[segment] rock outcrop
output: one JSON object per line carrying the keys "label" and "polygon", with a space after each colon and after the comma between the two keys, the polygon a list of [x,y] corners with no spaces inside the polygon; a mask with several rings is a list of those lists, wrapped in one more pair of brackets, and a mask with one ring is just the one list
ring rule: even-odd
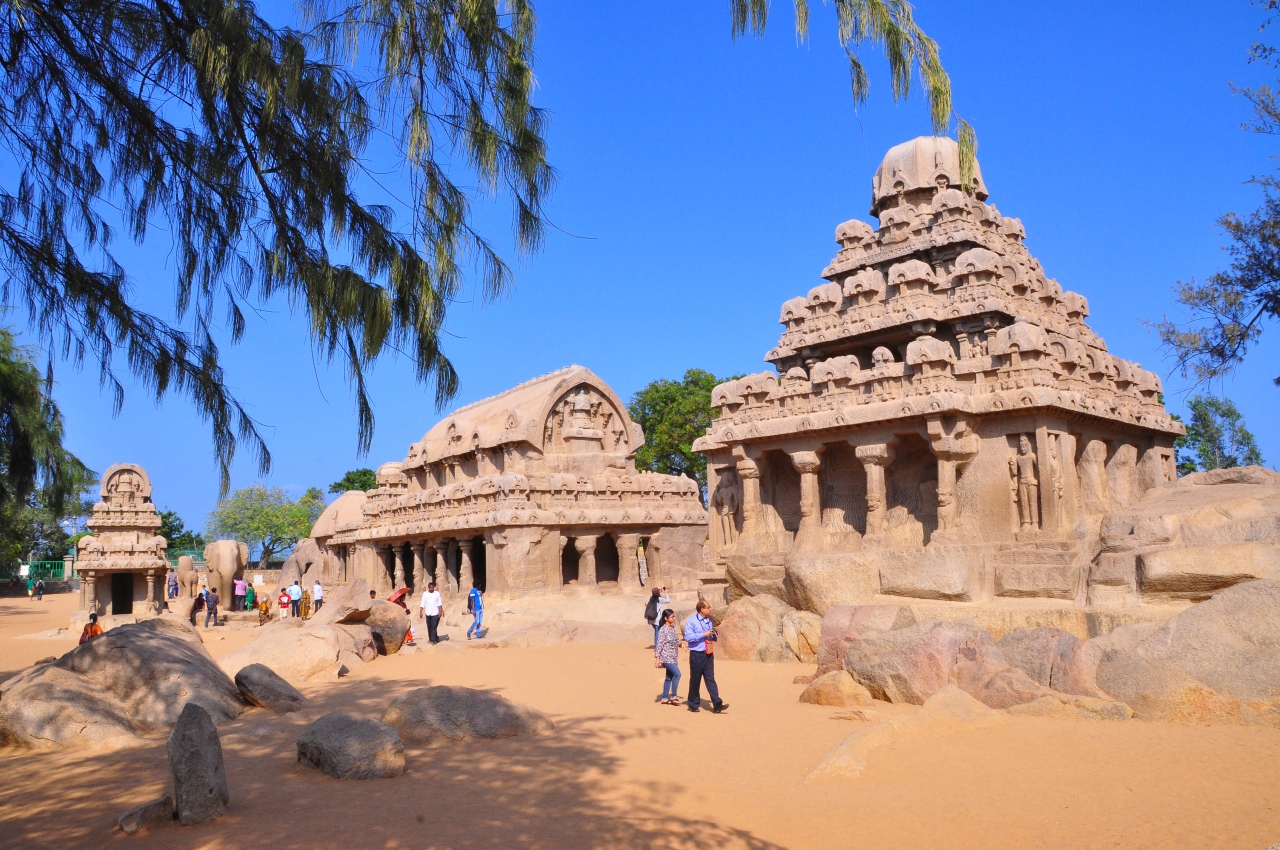
{"label": "rock outcrop", "polygon": [[826,706],[849,707],[864,707],[872,705],[874,701],[869,691],[844,670],[836,670],[819,676],[801,693],[800,702]]}
{"label": "rock outcrop", "polygon": [[386,655],[398,653],[403,644],[410,626],[407,612],[398,605],[382,600],[375,600],[370,609],[369,615],[363,622],[371,631],[373,640],[379,654]]}
{"label": "rock outcrop", "polygon": [[743,597],[730,604],[717,628],[717,653],[726,659],[771,662],[793,662],[814,663],[817,659],[822,620],[816,614],[794,610],[773,596]]}
{"label": "rock outcrop", "polygon": [[318,719],[306,728],[297,742],[297,762],[322,770],[328,775],[338,779],[363,779],[388,778],[400,775],[405,770],[404,747],[401,739],[394,729],[374,719],[345,712],[333,712]]}
{"label": "rock outcrop", "polygon": [[143,743],[142,736],[172,729],[185,705],[192,703],[204,709],[215,724],[236,718],[245,707],[233,682],[209,655],[195,630],[175,618],[157,618],[117,627],[67,653],[52,664],[36,666],[0,685],[0,744],[33,748],[60,746],[126,747]]}
{"label": "rock outcrop", "polygon": [[263,628],[258,638],[223,657],[220,662],[223,669],[233,676],[251,664],[263,664],[289,682],[300,682],[321,676],[336,676],[344,668],[350,670],[377,656],[372,630],[362,621],[353,624],[305,622],[296,619],[274,622]]}
{"label": "rock outcrop", "polygon": [[488,691],[452,686],[434,686],[414,690],[396,699],[383,714],[382,722],[396,730],[404,742],[433,745],[446,742],[476,739],[491,739],[548,733],[554,729],[554,723],[541,712]]}
{"label": "rock outcrop", "polygon": [[186,703],[170,735],[167,746],[168,757],[174,781],[174,802],[178,818],[184,826],[218,818],[224,813],[230,800],[219,737],[210,715],[200,706],[194,703]]}
{"label": "rock outcrop", "polygon": [[125,834],[131,835],[136,833],[149,824],[173,821],[175,812],[173,798],[167,795],[129,809],[122,813],[118,819],[118,825]]}
{"label": "rock outcrop", "polygon": [[309,622],[314,625],[343,623],[348,624],[362,622],[368,618],[374,600],[370,599],[369,592],[370,588],[364,579],[356,579],[325,598],[322,608],[312,616]]}
{"label": "rock outcrop", "polygon": [[917,622],[910,608],[900,605],[842,605],[830,608],[822,619],[817,662],[819,675],[843,668],[843,661],[849,645],[852,641],[911,626]]}
{"label": "rock outcrop", "polygon": [[283,713],[289,713],[298,711],[305,707],[307,701],[304,695],[268,667],[258,662],[246,666],[236,673],[234,681],[246,701],[256,706]]}

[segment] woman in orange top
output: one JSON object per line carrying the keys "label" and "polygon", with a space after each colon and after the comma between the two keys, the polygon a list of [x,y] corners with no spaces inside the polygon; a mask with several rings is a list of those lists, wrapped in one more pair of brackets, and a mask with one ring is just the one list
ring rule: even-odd
{"label": "woman in orange top", "polygon": [[81,645],[103,633],[103,628],[97,623],[98,615],[92,612],[89,616],[89,621],[85,626],[79,641]]}

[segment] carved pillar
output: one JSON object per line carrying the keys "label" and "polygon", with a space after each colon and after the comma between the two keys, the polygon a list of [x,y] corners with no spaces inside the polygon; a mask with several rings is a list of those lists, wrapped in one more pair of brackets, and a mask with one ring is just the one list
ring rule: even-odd
{"label": "carved pillar", "polygon": [[954,531],[958,524],[958,508],[956,498],[956,483],[959,469],[975,456],[979,447],[978,437],[971,432],[964,420],[950,420],[935,419],[927,421],[927,429],[931,442],[931,448],[937,459],[937,505],[938,527],[940,531]]}
{"label": "carved pillar", "polygon": [[453,582],[448,560],[449,545],[451,541],[447,539],[440,539],[433,544],[436,552],[436,582],[443,595],[448,595],[454,592]]}
{"label": "carved pillar", "polygon": [[864,466],[867,482],[867,538],[877,539],[883,533],[887,514],[886,470],[894,457],[894,449],[887,444],[872,444],[855,447],[855,455]]}
{"label": "carved pillar", "polygon": [[146,596],[144,604],[145,610],[149,613],[156,613],[158,610],[156,599],[155,588],[156,574],[152,571],[148,571],[146,575]]}
{"label": "carved pillar", "polygon": [[459,561],[458,592],[464,595],[468,593],[473,583],[473,567],[472,563],[473,549],[473,540],[469,539],[458,540]]}
{"label": "carved pillar", "polygon": [[[1038,426],[1035,433],[1036,439],[1036,450],[1040,483],[1039,490],[1042,531],[1049,534],[1056,534],[1059,526],[1058,482],[1054,477],[1053,449],[1050,444],[1050,438],[1047,427],[1043,424]],[[1057,474],[1061,474],[1060,468]]]}
{"label": "carved pillar", "polygon": [[84,574],[84,581],[83,585],[85,596],[83,609],[90,613],[100,613],[97,601],[96,590],[95,584],[97,575],[96,571],[89,571]]}
{"label": "carved pillar", "polygon": [[789,453],[794,466],[800,474],[800,509],[801,517],[794,548],[797,552],[810,552],[822,550],[821,505],[820,489],[818,472],[821,463],[818,451],[801,451]]}
{"label": "carved pillar", "polygon": [[640,535],[623,533],[617,536],[617,545],[619,564],[619,584],[623,592],[627,592],[640,589],[639,564],[637,554]]}
{"label": "carved pillar", "polygon": [[410,544],[412,559],[413,588],[416,593],[421,593],[426,587],[427,583],[424,553],[425,544],[421,541],[415,541]]}
{"label": "carved pillar", "polygon": [[597,535],[585,535],[574,538],[574,545],[579,555],[578,581],[580,585],[591,586],[596,586],[596,557],[595,552],[598,539]]}
{"label": "carved pillar", "polygon": [[403,544],[394,544],[391,548],[394,561],[393,580],[393,589],[398,590],[405,587],[405,572],[403,552],[404,548]]}
{"label": "carved pillar", "polygon": [[736,468],[743,484],[743,530],[739,540],[739,551],[771,550],[775,548],[774,542],[766,527],[761,499],[760,470],[757,460],[746,458],[737,461]]}

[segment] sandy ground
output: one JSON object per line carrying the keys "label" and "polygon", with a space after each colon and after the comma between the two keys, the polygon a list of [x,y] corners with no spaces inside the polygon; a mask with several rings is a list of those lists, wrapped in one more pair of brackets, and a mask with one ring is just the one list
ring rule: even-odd
{"label": "sandy ground", "polygon": [[[717,662],[718,678],[731,711],[719,716],[654,704],[660,686],[649,649],[636,643],[493,649],[470,649],[455,626],[451,643],[417,654],[379,659],[339,682],[303,686],[314,707],[304,716],[279,717],[254,708],[220,729],[232,802],[225,818],[196,827],[165,825],[128,838],[114,827],[121,810],[168,791],[163,738],[147,748],[113,753],[0,751],[0,846],[7,848],[111,846],[209,848],[705,848],[1236,848],[1262,850],[1280,842],[1280,729],[1024,718],[939,740],[905,741],[874,752],[860,778],[807,786],[803,779],[827,751],[864,724],[843,710],[799,704],[792,678],[810,667]],[[550,713],[559,727],[550,737],[407,750],[407,772],[393,780],[342,782],[296,764],[295,736],[311,718],[337,708],[379,714],[394,697],[415,687],[443,683],[492,689]],[[75,640],[27,640],[16,636],[64,625],[72,598],[50,596],[43,605],[0,599],[0,672],[70,649]],[[215,657],[251,638],[252,631],[217,630],[205,638]]]}

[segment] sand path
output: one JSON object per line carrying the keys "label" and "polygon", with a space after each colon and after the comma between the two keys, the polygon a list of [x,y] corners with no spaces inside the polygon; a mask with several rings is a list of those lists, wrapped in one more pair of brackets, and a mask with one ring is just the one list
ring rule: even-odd
{"label": "sand path", "polygon": [[[656,705],[659,680],[648,649],[628,644],[577,644],[540,648],[473,649],[458,641],[424,653],[379,659],[340,682],[302,687],[315,704],[306,718],[252,710],[221,728],[232,806],[224,819],[199,827],[166,826],[129,838],[114,828],[119,811],[167,791],[165,744],[117,753],[0,751],[0,847],[97,847],[121,841],[135,847],[234,848],[705,848],[1234,848],[1262,850],[1280,841],[1280,729],[1013,718],[1004,726],[927,741],[906,741],[875,751],[860,779],[806,786],[803,779],[825,753],[864,723],[839,710],[799,704],[792,678],[809,667],[718,662],[723,695],[733,707],[722,717]],[[549,712],[560,728],[549,737],[407,750],[408,772],[395,780],[343,783],[296,764],[294,741],[308,719],[338,707],[378,714],[396,695],[431,682],[489,688]],[[63,625],[71,609],[69,597],[52,597],[34,614],[26,600],[0,600],[0,672],[70,648],[74,641],[16,639],[16,635]],[[206,636],[214,655],[229,652],[253,633],[228,631]]]}

